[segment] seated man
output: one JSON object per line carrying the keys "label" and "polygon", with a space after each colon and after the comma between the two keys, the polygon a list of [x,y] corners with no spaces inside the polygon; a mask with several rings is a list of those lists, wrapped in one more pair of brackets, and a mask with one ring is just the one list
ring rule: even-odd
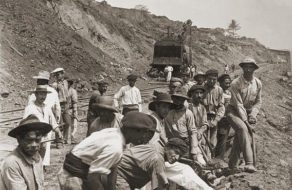
{"label": "seated man", "polygon": [[134,146],[125,151],[124,151],[121,162],[118,166],[117,175],[116,190],[127,190],[131,189],[140,188],[147,184],[151,180],[151,185],[154,190],[162,189],[166,189],[168,182],[165,172],[164,160],[172,164],[176,162],[187,150],[187,146],[184,141],[178,138],[171,138],[165,146],[164,149],[156,148],[156,146],[152,144]]}
{"label": "seated man", "polygon": [[85,190],[97,189],[102,190],[104,189],[109,190],[113,189],[113,179],[115,173],[114,171],[122,156],[123,149],[127,143],[131,143],[134,145],[146,144],[153,136],[156,129],[156,120],[151,116],[143,113],[135,112],[129,112],[122,120],[123,128],[108,128],[93,133],[78,144],[66,156],[63,167],[59,174],[59,180],[61,189],[72,190],[76,190],[77,188]]}
{"label": "seated man", "polygon": [[52,130],[52,126],[48,123],[42,122],[34,115],[30,115],[24,119],[20,122],[19,126],[11,130],[8,134],[10,136],[17,139],[18,143],[18,147],[7,157],[3,160],[0,172],[0,190],[18,190],[22,189],[29,190],[44,189],[44,183],[43,166],[41,157],[39,153],[41,142],[42,137]]}

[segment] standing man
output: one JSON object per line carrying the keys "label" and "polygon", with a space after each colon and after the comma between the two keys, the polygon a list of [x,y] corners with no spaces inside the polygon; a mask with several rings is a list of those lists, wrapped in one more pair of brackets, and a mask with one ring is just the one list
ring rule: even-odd
{"label": "standing man", "polygon": [[[51,108],[57,121],[59,121],[61,116],[61,109],[58,94],[56,90],[50,86],[49,87],[50,73],[47,71],[39,71],[38,76],[37,76],[32,77],[37,80],[36,81],[37,85],[47,85],[47,90],[51,93],[48,93],[46,98],[44,102],[47,106]],[[30,95],[28,99],[28,105],[32,103],[36,100],[36,97],[34,93]]]}
{"label": "standing man", "polygon": [[185,91],[186,92],[188,92],[191,87],[195,84],[194,82],[190,81],[190,77],[189,73],[185,72],[180,75],[182,75],[182,79],[184,83],[182,87]]}
{"label": "standing man", "polygon": [[206,76],[207,80],[205,85],[204,86],[206,90],[205,97],[203,103],[206,109],[209,124],[208,137],[211,147],[211,152],[213,152],[215,147],[216,147],[217,141],[217,125],[219,121],[223,118],[225,111],[223,95],[223,91],[222,88],[217,85],[218,71],[214,69],[211,69],[206,72]]}
{"label": "standing man", "polygon": [[41,121],[34,115],[30,115],[21,121],[17,127],[11,130],[8,134],[9,136],[17,139],[18,145],[16,149],[7,157],[6,157],[2,163],[0,171],[0,190],[18,190],[22,189],[29,190],[44,190],[44,177],[43,170],[42,159],[39,153],[40,148],[41,144],[41,140],[53,127],[49,124]]}
{"label": "standing man", "polygon": [[115,169],[122,156],[123,150],[126,144],[131,143],[134,145],[139,145],[148,143],[153,136],[156,129],[156,122],[153,117],[143,113],[135,112],[129,112],[122,120],[122,128],[108,128],[93,133],[82,141],[71,150],[66,156],[63,167],[59,174],[59,180],[61,189],[72,190],[78,189],[91,190],[110,190],[114,189],[114,183]]}
{"label": "standing man", "polygon": [[99,113],[93,110],[92,105],[97,102],[95,102],[99,96],[103,96],[107,94],[107,91],[109,83],[104,80],[101,80],[97,82],[98,86],[98,90],[93,91],[93,92],[90,98],[88,107],[87,118],[87,122],[88,128],[89,128],[91,124],[99,115]]}
{"label": "standing man", "polygon": [[[27,118],[28,116],[33,114],[34,115],[41,121],[50,124],[55,132],[62,138],[62,136],[61,132],[58,127],[55,117],[50,107],[48,106],[44,103],[48,94],[52,92],[47,90],[47,85],[38,85],[34,91],[33,90],[34,95],[36,98],[36,100],[29,104],[25,109],[23,118]],[[50,165],[50,148],[51,142],[48,142],[41,145],[40,153],[43,159],[43,165],[46,166]],[[52,139],[51,138],[51,132],[49,132],[43,139],[44,141]]]}
{"label": "standing man", "polygon": [[239,64],[243,71],[243,75],[235,79],[231,84],[230,91],[232,96],[231,97],[230,103],[228,108],[227,117],[231,125],[235,131],[235,137],[230,157],[229,163],[229,167],[233,169],[238,166],[238,160],[241,152],[243,152],[244,159],[246,164],[245,169],[248,172],[255,172],[256,170],[254,164],[252,147],[251,146],[251,142],[249,138],[249,131],[248,126],[253,125],[257,123],[257,115],[261,107],[262,101],[261,96],[262,88],[262,84],[260,80],[254,76],[254,71],[259,68],[254,59],[250,58],[247,58]]}
{"label": "standing man", "polygon": [[123,117],[123,115],[119,113],[117,109],[115,108],[113,98],[110,96],[99,96],[95,102],[92,106],[92,107],[95,112],[99,112],[99,117],[97,118],[92,122],[90,127],[87,133],[87,137],[88,136],[94,132],[99,131],[106,128],[120,128],[121,126],[121,121]]}
{"label": "standing man", "polygon": [[177,91],[180,90],[183,84],[183,80],[179,78],[175,77],[172,77],[170,81],[169,88],[169,92],[167,93],[172,94],[173,94]]}
{"label": "standing man", "polygon": [[[51,72],[51,74],[53,74],[55,76],[57,81],[52,84],[52,85],[56,90],[58,93],[61,109],[61,113],[62,117],[60,121],[57,121],[57,122],[61,123],[61,121],[64,122],[63,129],[63,135],[65,143],[66,145],[70,140],[71,136],[70,131],[71,121],[71,117],[69,113],[68,94],[69,87],[68,86],[68,81],[64,79],[64,69],[62,68],[58,68]],[[57,148],[61,148],[62,146],[62,139],[61,141],[59,137],[56,133],[57,144]]]}
{"label": "standing man", "polygon": [[224,74],[228,74],[229,70],[229,68],[228,64],[225,64],[224,69]]}
{"label": "standing man", "polygon": [[[218,140],[215,151],[215,156],[222,159],[223,161],[226,148],[226,144],[228,137],[230,129],[230,125],[228,121],[226,115],[226,111],[225,114],[223,118],[218,122],[218,127],[217,140]],[[230,102],[231,97],[231,93],[229,89],[230,88],[231,80],[230,76],[227,74],[222,74],[218,79],[219,84],[220,82],[220,86],[223,90],[224,105],[225,109],[227,108]]]}
{"label": "standing man", "polygon": [[78,109],[77,111],[78,96],[76,88],[77,86],[77,80],[75,79],[69,79],[68,82],[69,89],[68,92],[68,97],[69,111],[71,118],[71,124],[70,128],[69,133],[71,136],[69,139],[68,144],[76,144],[77,142],[75,138],[76,130],[77,132],[78,118]]}
{"label": "standing man", "polygon": [[135,84],[137,80],[138,76],[134,75],[135,74],[130,74],[127,78],[129,84],[120,88],[120,90],[114,95],[115,105],[118,109],[119,105],[118,101],[121,97],[122,111],[123,116],[129,112],[134,111],[141,112],[142,110],[142,100],[141,96],[140,91],[136,86],[135,88]]}
{"label": "standing man", "polygon": [[166,78],[166,82],[170,82],[170,81],[172,77],[173,67],[169,65],[170,66],[166,66],[164,70]]}

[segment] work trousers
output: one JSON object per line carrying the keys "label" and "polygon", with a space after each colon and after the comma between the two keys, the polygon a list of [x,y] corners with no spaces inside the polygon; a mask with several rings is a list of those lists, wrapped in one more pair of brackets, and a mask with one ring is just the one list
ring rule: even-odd
{"label": "work trousers", "polygon": [[[60,103],[61,107],[61,119],[60,123],[64,123],[63,128],[62,126],[63,132],[63,136],[65,143],[71,144],[71,117],[69,111],[69,109],[67,103]],[[57,144],[58,142],[57,147],[61,142],[61,141],[58,135],[56,133]]]}
{"label": "work trousers", "polygon": [[227,117],[229,122],[231,126],[234,130],[235,132],[235,136],[230,156],[229,165],[230,168],[233,168],[237,166],[241,151],[243,154],[244,159],[246,165],[251,164],[253,164],[253,154],[252,150],[250,137],[248,129],[246,125],[242,119],[241,119],[235,109],[229,108],[227,112]]}

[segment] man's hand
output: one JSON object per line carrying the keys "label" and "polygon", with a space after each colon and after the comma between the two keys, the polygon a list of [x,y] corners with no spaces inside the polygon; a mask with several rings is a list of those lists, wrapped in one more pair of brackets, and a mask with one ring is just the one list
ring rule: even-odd
{"label": "man's hand", "polygon": [[254,133],[255,131],[255,125],[251,125],[248,121],[245,121],[245,123],[248,128],[250,132]]}
{"label": "man's hand", "polygon": [[55,129],[55,131],[58,135],[60,139],[63,139],[63,137],[62,133],[58,127]]}
{"label": "man's hand", "polygon": [[254,116],[250,115],[248,117],[248,123],[252,124],[256,124],[257,120]]}
{"label": "man's hand", "polygon": [[216,122],[218,121],[214,119],[210,121],[209,124],[211,128],[215,128],[216,127],[218,122]]}

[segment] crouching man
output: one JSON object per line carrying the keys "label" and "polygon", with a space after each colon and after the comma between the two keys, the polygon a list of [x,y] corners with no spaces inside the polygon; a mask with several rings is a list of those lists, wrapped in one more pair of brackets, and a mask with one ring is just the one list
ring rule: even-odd
{"label": "crouching man", "polygon": [[127,190],[131,189],[140,188],[147,184],[151,180],[151,189],[155,190],[166,189],[168,185],[164,162],[166,161],[172,164],[176,162],[182,155],[186,153],[188,148],[184,141],[178,138],[171,138],[167,143],[164,148],[158,148],[154,144],[140,145],[132,147],[127,150],[123,153],[122,159],[118,167],[117,173],[116,190]]}
{"label": "crouching man", "polygon": [[70,153],[67,154],[64,163],[63,168],[59,173],[59,181],[61,189],[72,190],[81,190],[79,189],[88,190],[96,189],[103,190],[110,190],[114,188],[115,174],[115,169],[122,156],[123,149],[127,143],[131,143],[134,145],[139,145],[148,143],[156,130],[156,120],[151,116],[143,113],[135,112],[129,112],[122,120],[122,128],[109,128],[94,132],[73,148]]}
{"label": "crouching man", "polygon": [[52,130],[52,126],[50,124],[42,122],[34,115],[30,115],[24,119],[20,122],[19,126],[11,130],[8,135],[17,139],[18,143],[18,147],[4,160],[1,167],[0,186],[0,190],[16,190],[20,189],[31,190],[44,190],[44,185],[43,166],[41,157],[39,153],[41,142],[42,137]]}

